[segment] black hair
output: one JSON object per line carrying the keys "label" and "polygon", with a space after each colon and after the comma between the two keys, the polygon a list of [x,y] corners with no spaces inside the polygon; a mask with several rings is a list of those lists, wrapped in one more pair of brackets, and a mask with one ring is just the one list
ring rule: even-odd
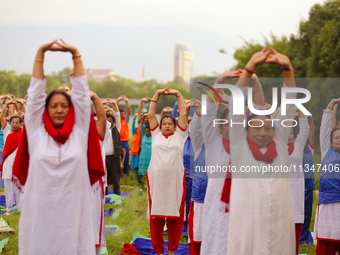
{"label": "black hair", "polygon": [[116,122],[115,118],[112,114],[106,113],[106,117],[109,118],[111,117],[114,123],[115,122]]}
{"label": "black hair", "polygon": [[[261,115],[251,114],[250,114],[247,119],[246,131],[248,132],[249,128],[249,124],[248,126],[249,121],[253,119],[254,117],[259,116]],[[272,119],[270,115],[263,115],[269,118],[267,119]],[[275,130],[275,127],[272,128]]]}
{"label": "black hair", "polygon": [[125,110],[121,109],[119,109],[120,112],[124,112],[125,114]]}
{"label": "black hair", "polygon": [[146,125],[145,123],[145,128],[143,129],[150,129],[150,125],[147,123]]}
{"label": "black hair", "polygon": [[[225,108],[220,115],[219,118],[224,120],[225,119],[226,119],[229,113],[229,112],[228,108]],[[220,128],[222,128],[223,124],[219,124],[220,126]]]}
{"label": "black hair", "polygon": [[330,137],[331,145],[332,143],[333,133],[338,130],[340,130],[340,128],[334,128],[331,132]]}
{"label": "black hair", "polygon": [[57,90],[53,91],[47,96],[45,103],[45,107],[46,111],[47,111],[49,103],[52,97],[56,95],[63,95],[68,101],[70,107],[72,103],[71,100],[70,96],[65,92],[63,91],[55,91]]}
{"label": "black hair", "polygon": [[97,115],[95,111],[94,111],[92,111],[92,112],[95,118]]}
{"label": "black hair", "polygon": [[160,121],[160,130],[161,128],[163,119],[167,117],[167,118],[171,118],[171,119],[176,127],[176,121],[175,117],[169,114],[164,114]]}
{"label": "black hair", "polygon": [[18,118],[21,124],[22,122],[23,124],[23,119],[19,116],[15,115],[11,117],[9,122],[11,123],[14,118]]}

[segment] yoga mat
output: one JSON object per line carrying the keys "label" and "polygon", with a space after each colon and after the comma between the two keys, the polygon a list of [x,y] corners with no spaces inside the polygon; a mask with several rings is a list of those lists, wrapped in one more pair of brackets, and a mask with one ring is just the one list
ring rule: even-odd
{"label": "yoga mat", "polygon": [[[136,249],[142,253],[142,255],[147,255],[156,254],[152,246],[151,239],[144,236],[136,231],[135,231],[132,238],[131,242],[136,248]],[[187,244],[182,244],[180,243],[178,248],[175,252],[174,251],[175,255],[188,255],[189,253],[189,245]],[[163,254],[165,255],[169,254],[167,252],[167,246],[168,242],[164,240],[164,248],[165,250]]]}
{"label": "yoga mat", "polygon": [[106,195],[105,198],[105,203],[111,203],[111,204],[113,203],[117,205],[121,205],[122,203],[122,198],[119,196],[115,194],[108,194],[110,195]]}
{"label": "yoga mat", "polygon": [[10,238],[7,238],[0,241],[0,252],[1,254],[2,250],[7,243],[8,243],[9,239]]}

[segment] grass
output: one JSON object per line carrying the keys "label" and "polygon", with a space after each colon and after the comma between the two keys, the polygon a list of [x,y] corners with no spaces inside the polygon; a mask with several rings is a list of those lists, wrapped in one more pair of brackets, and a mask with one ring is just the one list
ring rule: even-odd
{"label": "grass", "polygon": [[[124,243],[130,243],[134,231],[137,231],[147,237],[150,237],[149,225],[149,221],[146,220],[147,198],[146,190],[144,187],[142,196],[139,195],[138,182],[132,179],[131,175],[121,179],[121,184],[122,186],[121,191],[130,193],[130,197],[124,197],[122,205],[105,204],[105,209],[112,208],[116,210],[121,208],[122,210],[119,216],[115,219],[109,218],[105,218],[105,225],[118,225],[122,231],[120,233],[106,234],[107,243],[107,247],[109,254],[118,254],[118,252],[122,250]],[[14,255],[18,254],[18,229],[20,214],[20,212],[15,212],[8,216],[2,215],[3,219],[6,220],[10,227],[14,229],[14,232],[8,232],[0,233],[0,241],[8,237],[9,237],[9,241],[2,251],[1,255]],[[315,245],[300,245],[299,250],[299,254],[315,255]],[[318,197],[314,194],[313,203],[313,211],[310,229],[313,232],[315,215]],[[320,173],[315,172],[316,189],[318,189],[320,178],[319,180]],[[317,164],[321,162],[320,155],[314,155],[314,163]],[[187,236],[182,236],[180,243],[187,243]],[[167,236],[165,233],[165,240],[167,240]],[[112,186],[108,188],[112,190]]]}

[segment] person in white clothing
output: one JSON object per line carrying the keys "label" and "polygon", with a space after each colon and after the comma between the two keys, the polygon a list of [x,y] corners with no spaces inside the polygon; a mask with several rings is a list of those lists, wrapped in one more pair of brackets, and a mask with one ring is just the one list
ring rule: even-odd
{"label": "person in white clothing", "polygon": [[[106,246],[106,241],[105,230],[104,213],[104,202],[105,196],[104,192],[105,174],[102,179],[98,180],[94,187],[93,213],[94,232],[96,251],[96,255],[100,255],[102,246]],[[99,139],[103,163],[105,166],[105,155],[106,145],[110,135],[110,123],[106,119],[106,115],[103,103],[101,102],[99,97],[94,92],[90,91],[90,95],[94,106],[96,115],[95,117],[97,130],[99,135]]]}
{"label": "person in white clothing", "polygon": [[[0,167],[2,168],[2,178],[4,181],[4,186],[6,202],[6,214],[9,214],[12,210],[14,204],[18,205],[17,206],[18,210],[21,210],[21,193],[19,189],[12,183],[12,170],[14,161],[17,151],[23,121],[21,117],[14,115],[10,118],[9,125],[6,121],[4,116],[7,109],[10,104],[16,104],[17,99],[12,99],[2,106],[2,111],[0,116],[1,126],[3,127],[4,139],[5,146],[4,147],[4,159]],[[25,111],[25,106],[23,103],[23,111]]]}
{"label": "person in white clothing", "polygon": [[[13,181],[24,192],[24,196],[19,226],[19,255],[49,254],[62,255],[95,255],[95,244],[92,217],[93,185],[104,176],[103,160],[101,156],[98,135],[95,122],[91,115],[91,102],[88,84],[81,56],[75,46],[55,40],[50,43],[42,45],[37,52],[30,84],[28,91],[27,108],[25,115],[25,123],[13,169]],[[43,68],[44,55],[45,51],[62,51],[72,53],[74,65],[74,74],[70,79],[72,86],[72,100],[64,91],[53,91],[46,97],[45,91],[46,83]]]}
{"label": "person in white clothing", "polygon": [[304,149],[309,133],[309,126],[307,118],[305,114],[297,108],[297,116],[299,116],[299,132],[295,139],[295,129],[291,128],[287,144],[288,148],[290,168],[290,177],[289,182],[294,204],[295,214],[294,220],[295,224],[295,233],[296,255],[298,255],[299,247],[299,242],[302,225],[304,222],[304,209],[305,187],[305,183],[303,169],[303,157]]}
{"label": "person in white clothing", "polygon": [[[168,254],[173,255],[175,250],[177,250],[181,236],[184,219],[185,197],[185,170],[183,164],[183,148],[187,125],[184,101],[179,91],[167,88],[156,91],[151,101],[149,109],[149,122],[152,135],[152,149],[151,160],[147,171],[148,193],[148,213],[150,217],[150,228],[152,245],[157,254],[163,254],[164,250],[164,239],[163,234],[165,219],[168,230]],[[173,116],[166,114],[162,117],[159,125],[156,115],[157,103],[160,95],[175,95],[178,103],[180,114],[176,128],[176,122]]]}
{"label": "person in white clothing", "polygon": [[[274,128],[271,121],[266,121],[271,116],[250,114],[247,120],[245,115],[234,115],[233,110],[234,94],[229,102],[229,118],[235,123],[242,123],[230,125],[231,159],[231,166],[237,171],[233,173],[230,197],[230,209],[229,228],[227,240],[227,254],[250,255],[266,255],[272,254],[291,255],[295,253],[294,230],[294,207],[289,185],[288,173],[267,172],[260,176],[256,173],[250,174],[239,171],[245,166],[258,167],[265,165],[269,167],[288,166],[287,142],[290,129],[282,126],[280,121],[274,122]],[[284,82],[287,87],[295,87],[294,73],[288,58],[271,48],[270,50],[265,49],[254,54],[246,65],[237,85],[242,91],[246,99],[249,80],[257,67],[263,63],[270,63],[280,66],[283,70]],[[289,104],[286,109],[286,115],[282,116],[280,112],[275,119],[293,119],[296,106]],[[256,103],[266,110],[264,97],[261,102]],[[286,97],[296,98],[296,93],[289,93]],[[252,124],[245,127],[240,126],[247,122]]]}

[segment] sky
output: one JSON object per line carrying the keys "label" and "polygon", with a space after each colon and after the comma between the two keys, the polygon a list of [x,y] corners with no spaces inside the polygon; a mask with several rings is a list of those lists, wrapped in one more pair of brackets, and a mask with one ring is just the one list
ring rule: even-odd
{"label": "sky", "polygon": [[[232,57],[234,49],[243,45],[243,39],[247,40],[254,39],[262,42],[264,36],[268,37],[272,31],[277,36],[294,34],[298,32],[299,21],[308,19],[308,13],[311,7],[317,3],[323,4],[325,0],[287,0],[283,1],[263,0],[240,0],[236,1],[224,0],[108,0],[29,0],[22,0],[10,1],[0,0],[0,27],[6,25],[49,27],[59,27],[83,24],[96,24],[120,26],[128,26],[155,25],[159,26],[177,24],[190,24],[212,30],[232,40],[232,48],[226,48],[229,56],[226,60],[226,66],[235,63]],[[173,70],[171,70],[171,75],[156,78],[167,80],[171,77]],[[11,51],[16,49],[0,49],[0,51],[5,50]],[[194,63],[194,75],[201,74],[196,72]],[[124,76],[129,75],[124,70]]]}

